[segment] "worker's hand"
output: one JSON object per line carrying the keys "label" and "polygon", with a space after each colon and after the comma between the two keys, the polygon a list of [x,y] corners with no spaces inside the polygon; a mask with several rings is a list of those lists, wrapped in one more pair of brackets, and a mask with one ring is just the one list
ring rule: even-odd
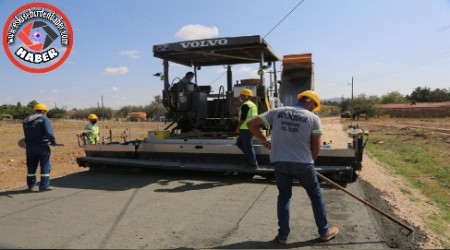
{"label": "worker's hand", "polygon": [[235,131],[235,134],[239,134],[240,132],[240,128],[238,126]]}
{"label": "worker's hand", "polygon": [[271,141],[264,141],[266,142],[262,142],[262,145],[266,148],[270,150],[271,148]]}

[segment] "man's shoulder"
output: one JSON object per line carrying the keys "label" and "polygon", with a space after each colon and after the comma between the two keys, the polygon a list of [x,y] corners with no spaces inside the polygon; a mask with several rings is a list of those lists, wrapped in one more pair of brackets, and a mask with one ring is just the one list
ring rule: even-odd
{"label": "man's shoulder", "polygon": [[33,114],[28,116],[22,121],[24,124],[27,123],[34,121],[38,119],[42,119],[46,118],[46,116],[42,114]]}
{"label": "man's shoulder", "polygon": [[245,102],[244,101],[243,106],[249,106],[249,108],[251,104],[253,106],[256,105],[255,102],[251,101],[253,100],[249,100]]}

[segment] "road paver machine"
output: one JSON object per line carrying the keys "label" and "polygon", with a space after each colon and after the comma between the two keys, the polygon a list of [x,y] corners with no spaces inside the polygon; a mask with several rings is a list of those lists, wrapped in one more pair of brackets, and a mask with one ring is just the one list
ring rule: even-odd
{"label": "road paver machine", "polygon": [[[196,170],[203,171],[235,172],[240,173],[265,175],[273,173],[273,167],[270,163],[268,150],[255,139],[254,145],[260,169],[247,169],[244,155],[235,144],[237,136],[234,132],[237,124],[233,118],[237,116],[240,105],[239,94],[242,89],[247,88],[251,89],[255,95],[251,100],[258,106],[258,114],[283,105],[296,105],[296,95],[302,90],[314,89],[314,69],[311,54],[291,54],[280,58],[260,35],[252,36],[227,37],[166,43],[153,46],[153,56],[162,60],[163,70],[159,75],[163,81],[162,101],[167,110],[166,119],[171,122],[162,130],[150,130],[147,137],[140,140],[120,143],[116,142],[93,145],[83,145],[86,156],[77,158],[77,162],[80,167],[129,167]],[[348,182],[356,179],[356,171],[360,170],[363,152],[363,130],[353,129],[350,134],[350,142],[348,148],[323,148],[315,164],[318,171],[334,180]],[[198,81],[201,70],[210,66],[223,66],[226,74],[225,86],[220,86],[218,91],[214,92],[211,85],[205,85]],[[259,78],[234,80],[232,70],[242,64],[255,64]],[[184,82],[179,77],[171,77],[169,67],[174,64],[183,65],[196,76],[193,84]],[[281,79],[277,79],[277,65],[282,63]],[[270,81],[266,83],[265,76],[270,73]],[[270,137],[270,128],[263,128],[266,132]]]}

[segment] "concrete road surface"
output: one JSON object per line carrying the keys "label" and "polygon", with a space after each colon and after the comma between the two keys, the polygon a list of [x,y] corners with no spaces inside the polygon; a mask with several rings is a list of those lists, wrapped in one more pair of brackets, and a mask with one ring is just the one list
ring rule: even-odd
{"label": "concrete road surface", "polygon": [[[141,172],[106,171],[86,171],[52,180],[52,185],[57,189],[47,192],[25,192],[26,187],[0,192],[0,248],[121,249],[226,248],[244,249],[279,248],[305,248],[385,249],[389,247],[381,241],[376,224],[365,206],[341,191],[327,188],[323,189],[325,195],[330,223],[340,227],[341,233],[332,241],[325,243],[319,242],[309,201],[304,190],[298,186],[294,190],[291,219],[291,233],[288,245],[281,246],[271,241],[277,233],[276,204],[277,189],[273,182],[257,176],[250,180],[237,176],[228,176],[218,173],[179,172],[156,170],[145,170]],[[358,183],[349,184],[348,189],[359,196],[363,195]]]}

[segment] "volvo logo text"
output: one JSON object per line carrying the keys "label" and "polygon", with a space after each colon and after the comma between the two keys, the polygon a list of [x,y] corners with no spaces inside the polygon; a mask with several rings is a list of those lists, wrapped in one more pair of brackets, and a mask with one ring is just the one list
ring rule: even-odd
{"label": "volvo logo text", "polygon": [[228,41],[227,39],[212,39],[208,40],[190,41],[179,43],[181,44],[183,48],[190,48],[205,47],[219,45],[225,45],[229,42]]}

